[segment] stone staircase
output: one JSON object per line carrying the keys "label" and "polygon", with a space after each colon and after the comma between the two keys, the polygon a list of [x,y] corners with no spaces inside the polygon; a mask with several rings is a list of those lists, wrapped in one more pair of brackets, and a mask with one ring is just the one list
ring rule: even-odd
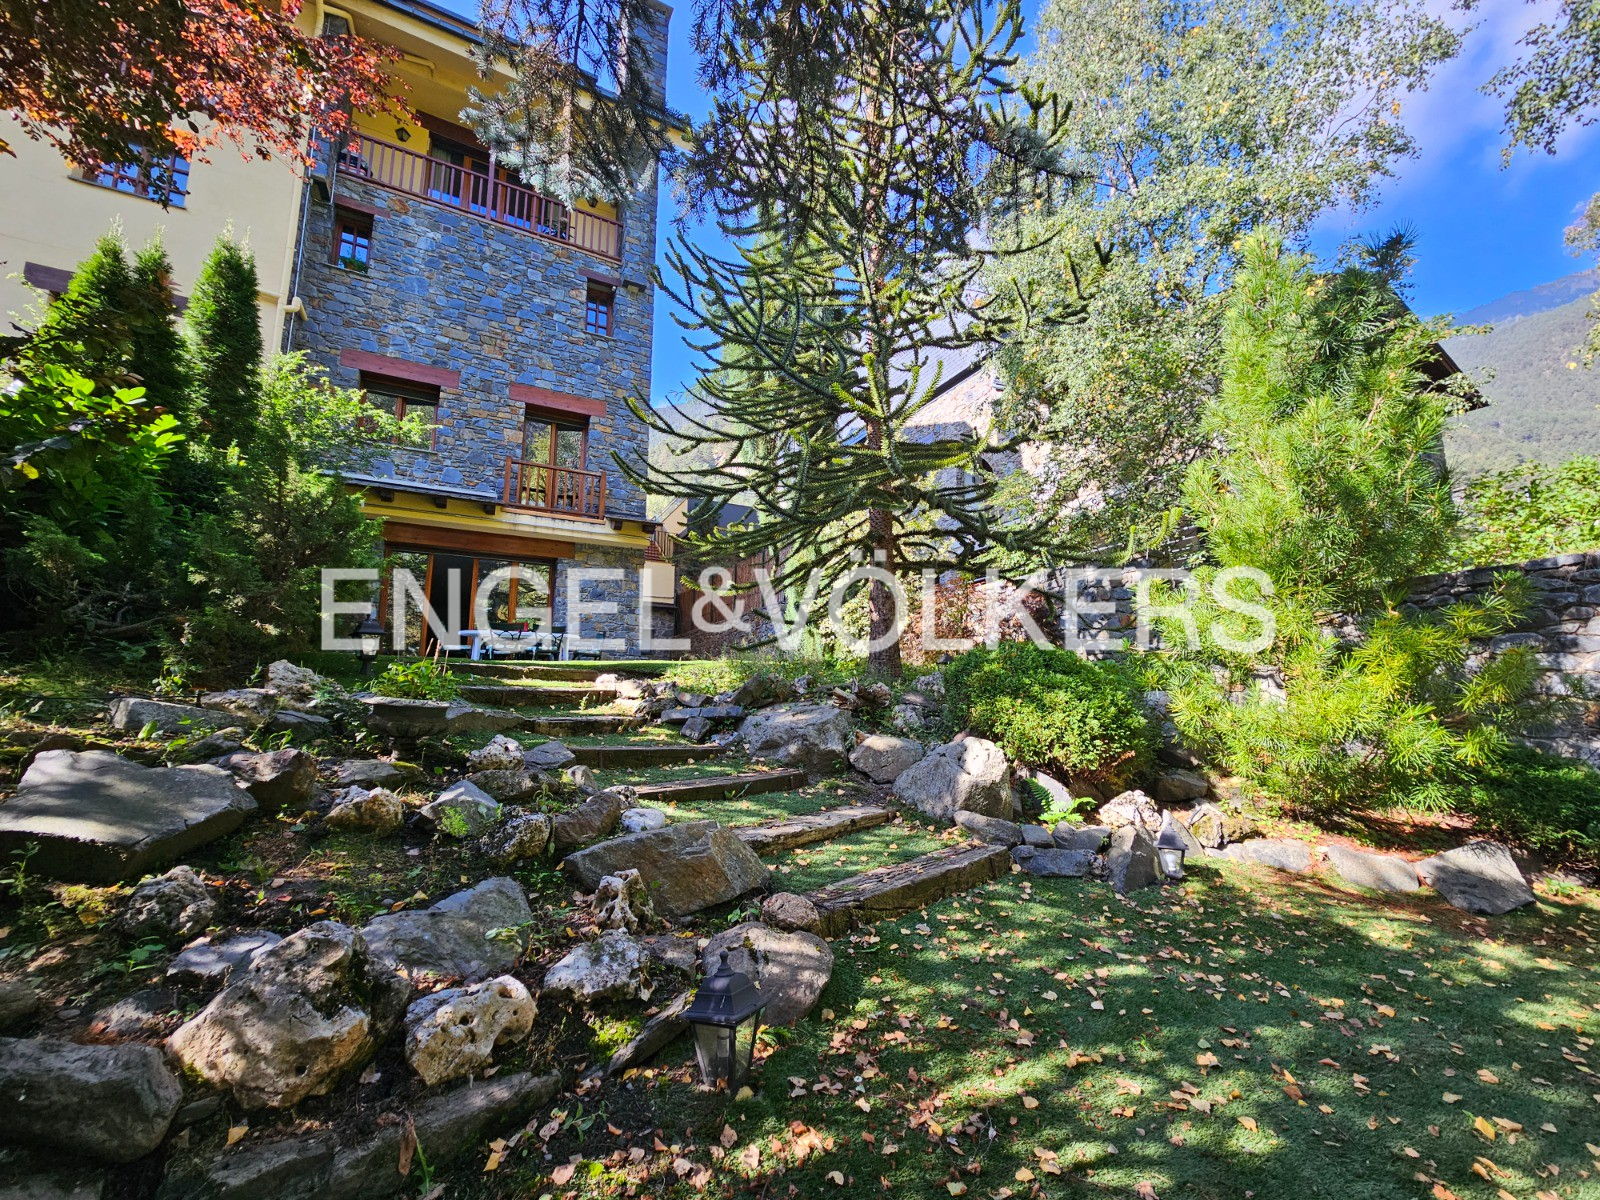
{"label": "stone staircase", "polygon": [[[1010,870],[1010,854],[1005,847],[962,842],[923,852],[896,847],[899,840],[927,845],[933,834],[917,824],[893,825],[902,815],[896,808],[874,803],[839,803],[837,780],[809,783],[803,771],[750,769],[719,746],[649,740],[639,739],[571,747],[579,762],[594,771],[599,786],[632,785],[641,804],[666,809],[670,820],[716,819],[775,867],[772,890],[780,891],[790,856],[803,849],[813,856],[839,847],[841,863],[849,852],[882,862],[807,891],[822,917],[823,937],[839,937],[854,927],[911,911],[994,880]],[[638,718],[555,711],[526,718],[525,729],[554,738],[637,734],[643,723]],[[535,664],[473,664],[473,668],[491,667],[495,677],[545,681],[550,670],[560,670],[564,678],[586,669]],[[570,706],[594,694],[593,689],[538,687],[543,694],[569,694],[563,703]],[[675,767],[690,768],[702,763],[709,769],[664,780],[648,778]],[[881,852],[867,839],[885,839],[904,856]],[[751,820],[745,810],[767,807],[782,814]],[[499,683],[494,692],[534,690],[525,684]]]}

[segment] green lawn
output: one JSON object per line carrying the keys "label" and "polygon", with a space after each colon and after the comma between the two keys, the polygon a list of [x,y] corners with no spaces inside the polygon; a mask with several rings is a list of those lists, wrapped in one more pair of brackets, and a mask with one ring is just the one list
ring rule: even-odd
{"label": "green lawn", "polygon": [[745,795],[727,799],[715,799],[674,802],[650,800],[650,805],[662,808],[675,822],[706,819],[715,820],[726,825],[750,824],[790,816],[812,813],[825,808],[840,806],[850,801],[838,794],[837,790],[824,784],[795,791]]}
{"label": "green lawn", "polygon": [[1464,917],[1431,896],[1381,900],[1214,859],[1197,867],[1185,887],[1118,900],[1099,884],[1012,875],[980,891],[836,941],[837,968],[818,1009],[761,1064],[753,1096],[738,1103],[691,1088],[681,1042],[664,1065],[582,1100],[622,1132],[562,1130],[546,1146],[530,1133],[495,1177],[468,1163],[455,1196],[785,1196],[1158,1197],[1162,1200],[1490,1200],[1600,1197],[1600,1061],[1592,1042],[1600,1017],[1600,907],[1553,903],[1489,922]]}
{"label": "green lawn", "polygon": [[932,827],[903,817],[888,824],[860,831],[832,841],[801,847],[772,861],[774,891],[808,892],[876,867],[926,854],[962,840],[949,830],[941,834]]}

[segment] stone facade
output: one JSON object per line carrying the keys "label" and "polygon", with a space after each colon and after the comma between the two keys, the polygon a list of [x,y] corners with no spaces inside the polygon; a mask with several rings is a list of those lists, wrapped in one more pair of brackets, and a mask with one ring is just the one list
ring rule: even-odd
{"label": "stone facade", "polygon": [[[458,500],[502,499],[508,459],[522,458],[527,395],[512,396],[517,385],[604,404],[588,417],[586,468],[606,475],[604,514],[588,513],[595,536],[586,541],[583,521],[557,515],[545,531],[506,523],[502,533],[574,543],[573,558],[557,560],[553,620],[578,636],[576,624],[567,620],[567,578],[573,566],[621,568],[624,578],[584,584],[583,599],[616,603],[617,613],[584,618],[583,636],[622,639],[621,653],[636,653],[642,551],[617,547],[617,518],[643,521],[646,498],[618,469],[614,456],[643,463],[648,451],[648,432],[626,401],[649,395],[658,186],[654,169],[617,206],[622,232],[617,259],[488,219],[459,206],[381,185],[346,162],[308,202],[297,291],[306,308],[293,327],[290,348],[306,352],[338,386],[358,387],[362,368],[408,380],[438,382],[440,391],[432,449],[399,448],[362,474],[447,491]],[[339,206],[372,221],[366,270],[350,269],[335,260]],[[669,10],[662,6],[654,27],[636,32],[642,66],[664,91]],[[614,288],[609,333],[588,332],[585,294],[592,279]],[[406,188],[426,187],[428,162],[401,158],[409,166]],[[370,355],[401,362],[409,370],[386,372]],[[455,123],[457,112],[437,112],[433,117]]]}

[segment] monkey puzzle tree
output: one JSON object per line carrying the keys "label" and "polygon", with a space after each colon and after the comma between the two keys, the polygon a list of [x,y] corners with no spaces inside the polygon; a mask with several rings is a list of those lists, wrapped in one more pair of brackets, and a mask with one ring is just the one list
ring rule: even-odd
{"label": "monkey puzzle tree", "polygon": [[[1006,75],[1021,25],[1016,4],[963,0],[864,0],[853,4],[822,3],[802,13],[739,9],[719,31],[720,82],[692,164],[696,195],[737,248],[727,257],[680,240],[669,249],[670,292],[691,315],[707,368],[692,392],[709,413],[678,428],[637,400],[634,408],[658,433],[717,451],[713,466],[623,465],[646,488],[711,510],[735,501],[754,505],[760,520],[708,533],[705,550],[734,558],[777,551],[777,587],[795,587],[813,567],[829,589],[860,565],[885,571],[868,584],[872,664],[885,673],[899,672],[894,579],[921,568],[979,570],[1038,535],[989,504],[997,482],[993,456],[1009,447],[984,428],[932,424],[948,356],[993,344],[1015,330],[1027,306],[991,306],[977,285],[986,263],[1018,248],[992,240],[997,214],[1052,187],[1059,114],[1015,90]],[[788,50],[798,20],[813,44],[802,70]]]}

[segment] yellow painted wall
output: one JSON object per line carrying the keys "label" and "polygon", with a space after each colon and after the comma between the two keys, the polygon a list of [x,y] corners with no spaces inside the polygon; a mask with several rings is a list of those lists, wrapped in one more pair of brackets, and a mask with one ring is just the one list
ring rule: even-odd
{"label": "yellow painted wall", "polygon": [[32,326],[39,294],[21,279],[25,262],[70,271],[87,256],[96,241],[119,220],[130,249],[140,248],[159,232],[173,263],[176,289],[185,296],[191,291],[203,261],[218,237],[229,228],[255,252],[260,279],[263,335],[271,349],[278,347],[291,266],[300,184],[289,163],[246,159],[232,144],[212,148],[212,162],[192,164],[186,207],[162,209],[157,203],[76,179],[67,164],[46,144],[28,139],[11,114],[0,113],[4,137],[16,151],[16,158],[0,157],[0,195],[6,198],[0,213],[0,315],[21,314],[21,325]]}

